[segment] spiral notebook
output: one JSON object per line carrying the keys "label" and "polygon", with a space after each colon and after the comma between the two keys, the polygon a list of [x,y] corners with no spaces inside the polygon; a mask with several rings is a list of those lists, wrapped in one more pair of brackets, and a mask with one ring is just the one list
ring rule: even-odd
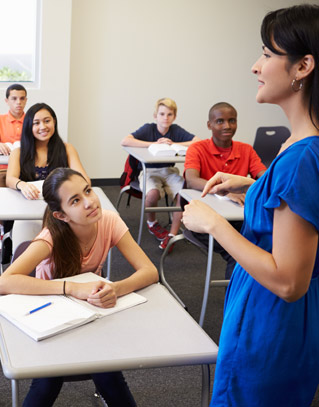
{"label": "spiral notebook", "polygon": [[[111,308],[101,308],[70,296],[56,295],[26,295],[14,294],[4,295],[0,297],[0,314],[36,341],[39,341],[63,332],[70,330],[95,320],[132,307],[147,301],[145,297],[133,292],[118,298],[115,306]],[[63,280],[82,283],[105,279],[93,273],[83,273]],[[35,312],[29,312],[36,310]]]}

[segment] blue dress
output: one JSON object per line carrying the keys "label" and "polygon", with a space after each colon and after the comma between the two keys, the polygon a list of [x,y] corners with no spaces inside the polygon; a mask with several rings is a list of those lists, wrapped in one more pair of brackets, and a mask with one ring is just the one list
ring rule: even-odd
{"label": "blue dress", "polygon": [[[215,375],[212,400],[210,406],[217,407],[225,406],[248,407],[299,407],[310,406],[319,382],[319,259],[318,249],[309,290],[303,297],[293,303],[287,303],[254,280],[238,263],[235,268],[225,298],[224,320],[220,340],[220,345]],[[309,222],[319,231],[319,137],[313,135],[290,146],[275,159],[266,173],[248,189],[245,204],[245,218],[242,233],[251,242],[269,252],[272,252],[272,236],[274,208],[280,207],[280,199],[285,201],[291,210]]]}

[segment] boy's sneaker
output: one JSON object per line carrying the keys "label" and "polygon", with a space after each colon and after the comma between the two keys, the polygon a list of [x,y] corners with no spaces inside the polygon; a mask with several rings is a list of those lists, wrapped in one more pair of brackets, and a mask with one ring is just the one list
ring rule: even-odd
{"label": "boy's sneaker", "polygon": [[160,225],[157,221],[153,226],[149,226],[149,224],[147,224],[148,229],[150,233],[154,235],[157,239],[161,241],[165,239],[169,232],[169,231],[160,226]]}
{"label": "boy's sneaker", "polygon": [[[165,250],[170,240],[171,239],[175,236],[171,235],[167,235],[165,239],[161,241],[160,246],[159,244],[159,248],[162,250]],[[172,244],[169,249],[169,254],[173,250],[174,244]]]}

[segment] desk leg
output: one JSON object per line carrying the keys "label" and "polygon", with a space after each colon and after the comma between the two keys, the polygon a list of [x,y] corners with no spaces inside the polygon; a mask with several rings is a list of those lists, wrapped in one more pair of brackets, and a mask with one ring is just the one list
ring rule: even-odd
{"label": "desk leg", "polygon": [[142,166],[143,174],[143,182],[142,201],[141,208],[140,221],[138,237],[138,238],[137,242],[139,246],[141,242],[143,224],[144,222],[145,204],[146,190],[146,168],[145,163],[141,162]]}
{"label": "desk leg", "polygon": [[202,386],[201,403],[201,407],[207,407],[209,406],[210,386],[210,372],[209,365],[202,365]]}
{"label": "desk leg", "polygon": [[12,407],[19,407],[19,384],[18,380],[11,379],[12,393]]}
{"label": "desk leg", "polygon": [[200,317],[199,324],[202,328],[204,322],[206,310],[208,298],[210,286],[211,274],[212,269],[213,253],[213,249],[214,239],[212,235],[209,235],[209,241],[208,256],[207,263],[206,276],[204,292],[201,311]]}
{"label": "desk leg", "polygon": [[106,276],[109,281],[111,278],[111,269],[112,253],[112,249],[110,249],[107,256],[107,276]]}

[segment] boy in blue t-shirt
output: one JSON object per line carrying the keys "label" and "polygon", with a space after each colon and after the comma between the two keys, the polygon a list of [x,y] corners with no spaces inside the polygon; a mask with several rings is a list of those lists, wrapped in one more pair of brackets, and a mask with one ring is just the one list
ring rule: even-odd
{"label": "boy in blue t-shirt", "polygon": [[[164,143],[168,144],[179,143],[187,147],[194,142],[199,141],[200,139],[172,122],[176,119],[177,109],[176,102],[168,98],[164,98],[157,101],[155,106],[154,117],[157,123],[149,123],[145,124],[136,131],[124,138],[121,143],[122,146],[137,147],[148,147],[154,143]],[[179,174],[179,170],[172,164],[150,164],[146,165],[147,169],[146,188],[146,207],[156,207],[159,201],[166,193],[173,199],[178,200],[177,194],[182,189],[184,180]],[[156,219],[156,213],[147,213],[147,225],[150,233],[154,235],[157,239],[161,241],[159,248],[163,250],[165,249],[170,239],[178,233],[182,212],[174,212],[172,218],[172,223],[170,231],[163,228]],[[142,189],[142,181],[143,174],[141,172],[139,182]]]}

